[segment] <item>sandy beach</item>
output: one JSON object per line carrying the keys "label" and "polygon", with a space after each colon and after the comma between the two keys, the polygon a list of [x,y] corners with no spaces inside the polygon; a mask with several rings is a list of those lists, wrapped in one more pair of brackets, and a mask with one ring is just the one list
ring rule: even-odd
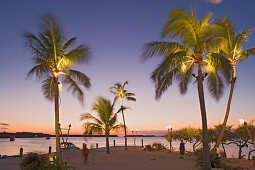
{"label": "sandy beach", "polygon": [[[194,156],[190,155],[188,156],[186,155],[184,159],[179,159],[179,152],[164,152],[166,151],[158,152],[151,152],[143,151],[141,147],[129,147],[127,151],[122,147],[111,147],[111,154],[106,154],[106,149],[102,148],[91,150],[90,151],[89,159],[88,164],[85,164],[83,159],[81,156],[81,150],[72,150],[68,153],[69,161],[63,152],[65,158],[69,163],[69,165],[73,167],[77,170],[81,170],[85,169],[90,170],[197,170],[202,168],[197,167],[196,165]],[[0,170],[17,170],[21,169],[19,165],[21,164],[22,158],[9,158],[0,160]],[[235,160],[227,159],[227,163],[235,167],[239,167],[241,166],[250,169],[255,169],[251,161],[245,160]]]}

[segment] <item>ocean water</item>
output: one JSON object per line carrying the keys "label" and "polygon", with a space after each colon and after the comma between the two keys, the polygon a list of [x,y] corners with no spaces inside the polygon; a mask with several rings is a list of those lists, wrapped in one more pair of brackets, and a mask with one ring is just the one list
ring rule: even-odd
{"label": "ocean water", "polygon": [[[24,153],[32,152],[47,153],[50,145],[52,148],[52,152],[55,152],[55,138],[51,137],[50,141],[45,139],[46,138],[16,138],[15,141],[9,141],[9,138],[0,138],[0,154],[3,155],[17,155],[19,154],[19,150],[22,146]],[[71,142],[77,146],[77,147],[82,148],[82,144],[85,143],[87,144],[89,148],[94,147],[96,147],[95,146],[97,142],[99,147],[105,147],[105,137],[69,137],[67,142]],[[144,145],[151,144],[155,142],[158,142],[163,144],[169,148],[169,142],[163,137],[136,137],[136,146],[141,146],[142,144],[141,142],[143,138],[143,141]],[[225,146],[227,154],[227,157],[231,158],[233,157],[237,158],[238,156],[238,148],[236,145],[232,144],[231,145],[227,145]],[[110,144],[110,146],[113,146],[113,140],[115,140],[116,147],[117,146],[124,146],[124,137],[111,137],[109,138]],[[248,148],[243,148],[243,152],[241,153],[247,156],[249,151],[254,148],[250,144]],[[179,150],[179,147],[180,141],[173,141],[172,144],[174,150]],[[134,146],[134,138],[132,137],[128,137],[128,146]],[[185,146],[187,151],[192,151],[192,144],[188,143],[187,142]],[[62,138],[61,141],[62,143]]]}

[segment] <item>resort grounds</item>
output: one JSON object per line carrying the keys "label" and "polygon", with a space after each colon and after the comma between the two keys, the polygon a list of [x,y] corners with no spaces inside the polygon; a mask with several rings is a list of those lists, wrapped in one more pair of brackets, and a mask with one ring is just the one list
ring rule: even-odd
{"label": "resort grounds", "polygon": [[[153,151],[149,152],[147,151],[143,151],[142,147],[128,147],[128,150],[124,150],[123,146],[110,147],[111,154],[106,154],[106,148],[94,149],[90,150],[89,159],[86,165],[83,157],[82,159],[81,149],[70,150],[67,157],[65,153],[63,153],[64,158],[68,163],[72,167],[73,167],[77,170],[200,170],[201,168],[196,165],[195,157],[192,153],[186,154],[184,159],[179,159],[179,152],[169,152],[168,150],[160,151]],[[6,159],[0,159],[0,170],[20,170],[20,164],[26,155],[22,158],[19,157],[15,158],[9,157]],[[234,169],[255,169],[254,161],[231,159],[229,158],[222,161],[227,165],[230,166]]]}

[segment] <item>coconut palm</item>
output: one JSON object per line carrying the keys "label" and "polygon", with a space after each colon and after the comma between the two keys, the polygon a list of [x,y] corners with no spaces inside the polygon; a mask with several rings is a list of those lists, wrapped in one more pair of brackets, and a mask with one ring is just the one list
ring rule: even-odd
{"label": "coconut palm", "polygon": [[88,121],[83,124],[84,132],[85,135],[92,135],[92,133],[100,133],[104,132],[106,137],[106,142],[107,154],[111,153],[110,152],[109,143],[109,135],[111,130],[118,130],[123,128],[123,124],[117,124],[117,114],[121,111],[119,110],[123,110],[122,108],[120,109],[115,113],[114,112],[114,108],[116,100],[111,104],[111,101],[101,97],[99,97],[93,105],[93,109],[97,114],[97,116],[93,116],[92,114],[88,113],[82,114],[80,118],[80,121],[87,120],[91,120],[94,122],[88,122]]}
{"label": "coconut palm", "polygon": [[[123,85],[119,84],[121,83],[117,83],[112,87],[110,88],[111,94],[112,92],[115,96],[115,98],[119,98],[121,103],[121,108],[123,108],[124,108],[124,107],[123,103],[125,99],[132,101],[136,101],[136,99],[132,96],[136,96],[135,95],[134,93],[128,93],[127,90],[123,89],[126,87],[124,86],[128,84],[128,81],[125,81]],[[122,115],[124,127],[125,139],[125,149],[127,149],[127,138],[126,125],[125,120],[124,113],[123,109],[120,111],[122,111]]]}
{"label": "coconut palm", "polygon": [[82,62],[86,62],[89,56],[89,49],[86,47],[81,45],[75,48],[73,47],[77,38],[66,39],[62,30],[54,17],[47,15],[42,18],[42,23],[41,30],[36,34],[30,33],[26,33],[25,36],[26,43],[25,44],[26,48],[32,52],[33,57],[32,59],[35,65],[28,73],[27,76],[30,77],[34,75],[42,82],[42,91],[45,97],[49,100],[55,102],[55,124],[56,144],[56,148],[57,156],[60,156],[60,146],[59,123],[59,93],[61,89],[62,84],[67,87],[67,89],[71,91],[73,95],[78,97],[78,98],[83,104],[84,94],[82,90],[79,85],[81,85],[87,88],[91,86],[89,78],[84,74],[76,70],[70,68]]}
{"label": "coconut palm", "polygon": [[[145,60],[155,56],[163,56],[163,60],[153,72],[152,71],[151,78],[155,85],[156,99],[159,99],[172,83],[175,79],[177,81],[181,94],[186,93],[188,85],[192,81],[192,76],[196,78],[197,87],[199,99],[202,121],[202,128],[203,158],[203,169],[210,169],[210,162],[208,142],[207,122],[205,102],[204,98],[203,81],[206,78],[210,94],[218,100],[222,96],[224,84],[220,74],[218,72],[220,71],[224,76],[228,74],[229,69],[223,66],[227,63],[225,58],[220,56],[213,56],[209,51],[209,42],[215,38],[215,26],[211,21],[211,13],[206,14],[201,20],[198,20],[192,10],[190,13],[183,9],[173,9],[168,16],[168,20],[162,32],[162,38],[177,38],[181,42],[173,41],[168,41],[152,42],[145,45],[143,55],[142,55]],[[197,71],[197,77],[194,72],[194,71]],[[194,69],[195,65],[197,69]]]}
{"label": "coconut palm", "polygon": [[221,55],[225,57],[228,61],[231,66],[232,70],[232,77],[230,82],[231,84],[229,95],[226,112],[219,136],[214,148],[218,148],[223,137],[230,111],[230,108],[233,94],[236,78],[237,71],[236,68],[236,64],[248,58],[249,55],[254,54],[255,54],[255,48],[252,48],[244,51],[243,48],[244,45],[247,40],[249,35],[254,29],[250,28],[245,30],[242,32],[238,34],[235,30],[234,28],[234,24],[226,17],[220,19],[216,24],[219,26],[217,30],[218,30],[218,37],[214,39],[211,43],[214,44],[212,48],[215,52],[219,52],[218,53],[213,55]]}

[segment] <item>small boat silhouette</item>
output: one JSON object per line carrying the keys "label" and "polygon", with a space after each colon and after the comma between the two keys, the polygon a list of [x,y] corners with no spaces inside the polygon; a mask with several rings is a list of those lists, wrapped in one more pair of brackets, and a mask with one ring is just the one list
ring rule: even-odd
{"label": "small boat silhouette", "polygon": [[15,139],[14,135],[13,137],[12,135],[10,138],[10,141],[14,141]]}

